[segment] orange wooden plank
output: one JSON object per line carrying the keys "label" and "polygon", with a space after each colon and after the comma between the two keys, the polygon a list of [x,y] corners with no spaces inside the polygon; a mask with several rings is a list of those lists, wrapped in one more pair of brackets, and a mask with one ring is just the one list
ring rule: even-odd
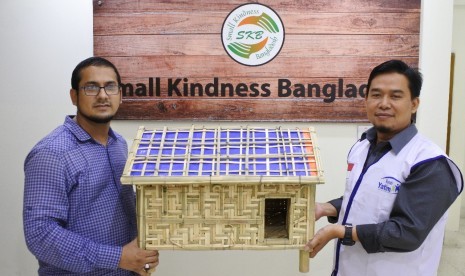
{"label": "orange wooden plank", "polygon": [[116,119],[178,120],[233,120],[256,121],[321,121],[344,122],[367,122],[364,101],[363,99],[353,100],[341,100],[330,103],[324,103],[321,99],[317,100],[298,99],[257,99],[253,100],[249,99],[192,99],[182,100],[178,99],[156,100],[124,100],[117,114]]}
{"label": "orange wooden plank", "polygon": [[339,78],[354,77],[363,78],[367,77],[373,67],[389,59],[396,58],[400,58],[413,65],[418,64],[418,57],[400,57],[390,56],[364,57],[352,57],[348,56],[338,57],[311,57],[289,58],[278,56],[273,60],[265,65],[261,66],[244,66],[236,62],[226,55],[222,56],[172,56],[130,57],[106,57],[110,60],[119,68],[121,75],[130,78],[145,76],[150,77],[183,78],[185,77],[190,78],[200,77],[211,78],[215,77],[234,78],[254,78],[258,77],[279,78],[293,77],[294,78],[330,78],[334,77]]}
{"label": "orange wooden plank", "polygon": [[[336,13],[332,12],[322,13],[282,12],[279,13],[287,35],[292,34],[419,34],[420,13]],[[165,34],[175,35],[180,34],[220,34],[223,23],[229,12],[208,12],[202,11],[197,13],[187,12],[170,12],[136,13],[94,14],[94,36],[102,35]],[[200,35],[198,39],[203,39]]]}
{"label": "orange wooden plank", "polygon": [[[411,0],[407,1],[403,0],[372,0],[368,1],[352,0],[337,1],[317,0],[308,0],[304,1],[298,0],[282,0],[278,2],[274,0],[262,0],[260,3],[278,11],[282,10],[289,11],[322,12],[330,11],[337,12],[405,12],[419,12],[420,8],[421,0]],[[109,1],[103,1],[103,5],[98,6],[94,0],[94,13],[120,13],[121,11],[134,12],[163,11],[188,11],[192,12],[205,11],[230,11],[234,9],[238,6],[246,3],[246,1],[240,0],[217,1],[205,0],[188,1],[184,0],[170,0],[166,1],[140,0],[136,1],[118,0],[113,0]]]}
{"label": "orange wooden plank", "polygon": [[[419,34],[405,35],[326,35],[303,34],[305,35],[287,35],[279,57],[326,56],[419,56]],[[96,46],[94,53],[99,56],[125,57],[150,56],[190,56],[194,55],[203,56],[222,56],[226,54],[218,34],[205,34],[200,40],[198,35],[192,34],[183,34],[181,35],[126,35],[94,36],[94,42]]]}

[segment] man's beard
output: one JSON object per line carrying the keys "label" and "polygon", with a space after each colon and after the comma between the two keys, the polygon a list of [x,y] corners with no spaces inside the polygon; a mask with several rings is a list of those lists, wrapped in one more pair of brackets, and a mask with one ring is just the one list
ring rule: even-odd
{"label": "man's beard", "polygon": [[376,128],[377,132],[384,133],[390,133],[392,130],[390,128],[383,126],[375,126],[375,130]]}
{"label": "man's beard", "polygon": [[104,124],[108,123],[113,119],[114,115],[111,115],[104,117],[90,116],[83,113],[78,109],[79,114],[83,117],[92,122],[100,124]]}

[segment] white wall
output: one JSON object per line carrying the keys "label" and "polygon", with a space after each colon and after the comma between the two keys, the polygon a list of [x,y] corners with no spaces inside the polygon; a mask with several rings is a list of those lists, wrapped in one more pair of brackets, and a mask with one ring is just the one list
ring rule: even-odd
{"label": "white wall", "polygon": [[[453,33],[454,1],[450,0],[433,2],[429,1],[422,1],[422,17],[420,51],[420,67],[423,74],[424,80],[422,91],[417,125],[420,131],[445,149],[446,148],[449,92],[450,85],[450,57],[452,50]],[[465,152],[461,138],[465,137],[463,133],[463,113],[463,97],[456,88],[454,99],[452,125],[451,134],[451,157],[460,162],[464,158]],[[457,231],[459,227],[461,201],[457,200],[449,210],[449,218],[447,224],[447,229]],[[455,17],[455,41],[463,40],[463,25],[457,25],[461,19]],[[463,82],[464,77],[456,74],[456,84]],[[463,6],[458,3],[464,1],[456,1],[456,7]],[[464,163],[458,163],[463,171]],[[460,60],[457,61],[460,70],[460,64]],[[462,43],[462,52],[465,45]]]}
{"label": "white wall", "polygon": [[[462,28],[465,26],[465,0],[456,1],[454,7],[453,28],[453,39],[452,50],[455,54],[455,68],[453,93],[452,116],[451,124],[450,155],[453,159],[461,168],[465,168],[465,130],[464,126],[465,116],[465,89],[465,36]],[[465,197],[462,193],[462,206],[465,206]],[[458,221],[454,221],[453,229],[457,228]],[[458,209],[459,202],[454,208]]]}
{"label": "white wall", "polygon": [[[80,60],[92,55],[92,0],[87,0],[1,0],[0,5],[0,32],[2,40],[0,44],[0,80],[3,98],[0,102],[0,119],[2,131],[0,135],[1,176],[3,181],[0,186],[0,275],[35,275],[38,266],[33,256],[28,252],[24,242],[22,227],[23,161],[30,148],[39,140],[64,120],[64,116],[75,112],[68,95],[71,71]],[[441,145],[445,146],[445,127],[447,99],[437,100],[435,91],[448,91],[443,87],[448,81],[448,62],[442,59],[449,55],[452,9],[452,0],[441,1],[427,0],[423,3],[422,29],[421,50],[420,64],[426,79],[419,116],[419,129]],[[161,263],[157,275],[271,275],[304,275],[298,272],[298,252],[294,250],[279,251],[161,251]],[[357,132],[355,124],[313,124],[317,131],[327,183],[317,187],[317,201],[326,201],[342,194],[345,176],[345,159],[347,151],[355,140]],[[189,126],[191,122],[125,121],[115,121],[112,126],[130,142],[133,138],[139,125],[155,127],[166,125],[173,126]],[[310,275],[330,275],[332,261],[332,246],[328,245],[316,259],[310,260]],[[281,123],[251,124],[252,125],[268,126],[283,125]],[[198,122],[203,125],[216,125],[216,123]],[[322,221],[317,223],[317,229],[326,223]],[[445,39],[445,43],[438,43],[438,38]],[[433,117],[427,110],[435,110]],[[302,123],[288,125],[308,125]]]}
{"label": "white wall", "polygon": [[0,5],[0,92],[2,96],[0,102],[0,176],[0,275],[37,275],[37,260],[27,251],[23,237],[22,224],[23,163],[27,153],[36,142],[64,120],[64,114],[70,114],[75,112],[69,100],[70,76],[75,65],[82,59],[91,55],[93,51],[92,30],[92,2],[77,0],[70,1],[50,0],[29,1],[25,0],[1,0]]}

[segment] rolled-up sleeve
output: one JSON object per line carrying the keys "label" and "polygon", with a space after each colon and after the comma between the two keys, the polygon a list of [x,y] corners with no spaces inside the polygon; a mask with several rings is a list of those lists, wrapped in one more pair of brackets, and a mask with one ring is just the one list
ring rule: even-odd
{"label": "rolled-up sleeve", "polygon": [[334,206],[337,212],[337,215],[335,216],[328,216],[327,218],[329,223],[333,223],[331,224],[337,223],[338,219],[342,204],[343,198],[344,197],[339,197],[341,198],[334,199],[328,202],[330,204]]}
{"label": "rolled-up sleeve", "polygon": [[459,195],[456,180],[450,168],[446,157],[426,162],[414,168],[409,176],[401,186],[393,206],[389,220],[378,224],[373,224],[357,225],[357,234],[360,241],[365,250],[369,253],[384,252],[409,252],[414,250],[421,246],[431,230]]}

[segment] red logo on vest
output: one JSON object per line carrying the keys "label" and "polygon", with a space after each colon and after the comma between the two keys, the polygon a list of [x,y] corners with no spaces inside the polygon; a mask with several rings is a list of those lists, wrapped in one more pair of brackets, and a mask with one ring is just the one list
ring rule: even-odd
{"label": "red logo on vest", "polygon": [[351,171],[353,169],[354,165],[353,163],[348,163],[348,166],[347,171]]}

